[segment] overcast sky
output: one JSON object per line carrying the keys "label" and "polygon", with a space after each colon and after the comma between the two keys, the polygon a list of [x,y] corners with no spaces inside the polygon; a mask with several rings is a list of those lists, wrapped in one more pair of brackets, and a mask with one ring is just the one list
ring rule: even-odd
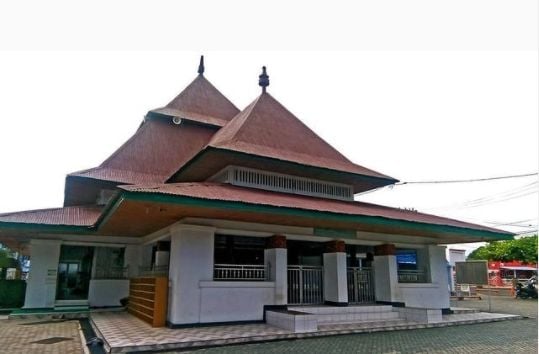
{"label": "overcast sky", "polygon": [[[498,16],[509,16],[516,25],[494,40],[498,26],[488,17],[483,27],[469,20],[452,36],[446,33],[434,46],[425,37],[403,43],[385,33],[378,33],[380,49],[362,38],[346,47],[332,48],[330,38],[321,38],[321,47],[297,45],[298,51],[281,50],[293,47],[280,27],[276,35],[283,35],[283,47],[276,46],[274,37],[269,39],[271,50],[219,50],[222,45],[216,37],[206,45],[194,46],[191,38],[199,33],[206,39],[216,28],[182,33],[190,45],[149,48],[149,37],[156,38],[157,45],[170,34],[141,37],[139,48],[127,40],[118,45],[114,36],[105,36],[103,28],[96,29],[96,36],[103,35],[102,48],[93,36],[79,37],[86,41],[86,50],[80,42],[46,37],[45,42],[33,40],[22,30],[17,42],[12,36],[0,38],[5,49],[25,49],[0,51],[0,147],[1,155],[0,212],[62,206],[65,175],[70,172],[97,166],[135,132],[147,110],[165,105],[195,78],[199,54],[206,55],[206,77],[241,110],[260,93],[257,81],[261,66],[266,64],[270,78],[269,92],[312,129],[354,162],[404,181],[469,179],[533,173],[538,172],[538,58],[536,44],[530,44],[536,35],[527,32],[537,27],[524,10],[536,9],[536,3],[523,1],[529,8],[522,8],[522,18],[502,8],[489,11]],[[361,200],[437,214],[489,225],[517,223],[498,227],[516,232],[537,228],[538,204],[537,176],[485,182],[396,186],[360,196]],[[444,30],[430,19],[430,27],[418,27],[440,33]],[[250,43],[257,49],[259,37],[252,34]],[[392,33],[402,32],[396,19]],[[379,26],[374,20],[357,26]],[[420,31],[411,24],[405,31]],[[39,37],[40,27],[33,27]],[[441,15],[441,21],[452,22]],[[384,14],[377,7],[374,12]]]}

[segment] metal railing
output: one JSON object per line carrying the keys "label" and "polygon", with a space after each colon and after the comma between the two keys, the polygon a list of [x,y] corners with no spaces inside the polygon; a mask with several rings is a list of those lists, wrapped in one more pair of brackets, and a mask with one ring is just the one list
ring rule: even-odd
{"label": "metal railing", "polygon": [[348,299],[349,303],[369,303],[375,301],[375,296],[372,269],[370,268],[348,267],[347,270]]}
{"label": "metal railing", "polygon": [[154,266],[139,266],[139,276],[151,276],[164,275],[168,275],[169,271],[169,269],[168,265],[166,266],[158,266],[152,265]]}
{"label": "metal railing", "polygon": [[95,271],[93,279],[127,279],[128,277],[128,267],[99,267],[95,269]]}
{"label": "metal railing", "polygon": [[323,267],[319,266],[312,266],[292,265],[288,267],[288,304],[320,304],[324,302],[323,287]]}
{"label": "metal railing", "polygon": [[428,283],[428,276],[426,271],[424,270],[399,270],[398,273],[398,282],[401,283]]}
{"label": "metal railing", "polygon": [[229,264],[214,264],[214,280],[233,280],[256,281],[263,281],[267,280],[267,273],[264,265],[251,265]]}

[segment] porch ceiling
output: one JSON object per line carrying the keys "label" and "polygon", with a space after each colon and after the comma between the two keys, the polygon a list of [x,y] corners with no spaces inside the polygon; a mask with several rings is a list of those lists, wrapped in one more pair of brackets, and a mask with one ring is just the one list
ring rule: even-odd
{"label": "porch ceiling", "polygon": [[[336,213],[325,211],[286,207],[263,204],[254,204],[246,202],[216,200],[164,194],[136,192],[124,192],[120,198],[105,211],[104,216],[99,222],[98,233],[102,235],[135,236],[144,236],[177,222],[185,217],[228,220],[257,223],[305,227],[338,230],[348,231],[353,230],[372,235],[381,234],[380,241],[384,241],[383,235],[393,235],[414,236],[403,239],[414,240],[418,243],[438,243],[442,244],[474,242],[504,239],[511,239],[513,235],[501,231],[497,233],[489,230],[475,229],[394,219],[377,216],[355,215]],[[350,238],[349,235],[342,238]]]}

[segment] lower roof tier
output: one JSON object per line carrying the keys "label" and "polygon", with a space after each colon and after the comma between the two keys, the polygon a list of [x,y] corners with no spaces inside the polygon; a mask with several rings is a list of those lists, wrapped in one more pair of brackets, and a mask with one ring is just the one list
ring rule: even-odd
{"label": "lower roof tier", "polygon": [[68,207],[6,214],[0,215],[0,238],[7,237],[15,238],[19,235],[42,232],[126,236],[144,236],[164,228],[185,218],[199,218],[229,220],[280,225],[308,227],[324,230],[334,230],[336,239],[342,229],[342,235],[350,235],[350,231],[398,235],[407,235],[432,238],[439,244],[486,241],[513,238],[512,233],[488,227],[433,215],[361,202],[333,200],[260,190],[217,183],[179,183],[175,184],[120,185],[120,190],[104,209],[93,206]]}

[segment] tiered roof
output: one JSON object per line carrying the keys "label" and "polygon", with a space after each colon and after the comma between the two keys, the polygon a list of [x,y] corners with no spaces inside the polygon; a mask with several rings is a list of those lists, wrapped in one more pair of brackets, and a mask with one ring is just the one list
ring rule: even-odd
{"label": "tiered roof", "polygon": [[[507,238],[512,235],[504,231],[431,215],[353,201],[340,201],[259,190],[207,182],[209,178],[226,166],[234,165],[353,185],[355,193],[395,183],[396,179],[353,163],[337,151],[311,130],[266,91],[270,79],[265,72],[259,77],[263,93],[241,112],[203,76],[204,68],[202,62],[198,77],[165,107],[151,110],[135,135],[98,167],[69,174],[66,181],[65,207],[0,215],[0,236],[19,237],[25,228],[34,230],[40,226],[79,227],[76,232],[136,236],[155,231],[183,217],[193,216],[273,223],[340,227],[381,232],[407,233],[414,232],[422,236],[445,237],[451,234],[464,242],[479,235],[485,239]],[[116,194],[105,207],[94,205],[101,189],[116,190]],[[450,227],[450,231],[430,227],[417,231],[417,225]],[[346,217],[341,223],[335,221],[334,215]]]}

